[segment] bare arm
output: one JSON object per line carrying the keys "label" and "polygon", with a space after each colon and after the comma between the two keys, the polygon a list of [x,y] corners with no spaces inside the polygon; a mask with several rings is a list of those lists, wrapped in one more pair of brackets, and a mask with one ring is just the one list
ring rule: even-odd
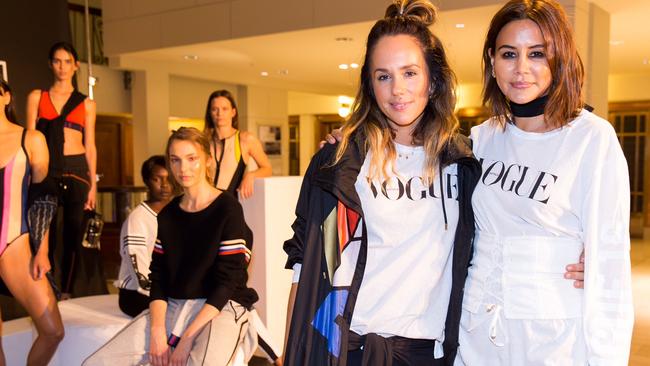
{"label": "bare arm", "polygon": [[26,128],[29,130],[36,130],[36,125],[38,113],[38,107],[40,100],[41,94],[41,90],[33,90],[28,96],[27,100],[26,121]]}
{"label": "bare arm", "polygon": [[239,188],[240,195],[245,199],[253,195],[253,187],[254,179],[257,178],[267,177],[272,175],[272,168],[268,157],[263,150],[261,143],[255,136],[248,132],[242,132],[241,137],[246,149],[248,150],[248,155],[252,156],[259,168],[253,171],[246,172]]}
{"label": "bare arm", "polygon": [[298,283],[292,283],[288,300],[287,311],[286,323],[285,332],[285,338],[284,343],[283,354],[282,358],[284,363],[284,357],[287,353],[287,343],[291,324],[293,311],[297,289]]}
{"label": "bare arm", "polygon": [[212,320],[220,314],[220,311],[215,307],[207,303],[205,303],[192,322],[188,326],[183,333],[178,344],[175,348],[171,356],[171,366],[182,365],[186,365],[186,363],[196,337],[203,328]]}
{"label": "bare arm", "polygon": [[25,142],[26,148],[28,152],[32,175],[32,183],[40,183],[47,176],[49,161],[49,154],[45,138],[42,133],[35,131],[28,131],[26,135]]}
{"label": "bare arm", "polygon": [[86,160],[89,168],[90,188],[85,206],[85,209],[90,210],[95,208],[97,184],[96,175],[96,165],[97,153],[95,141],[96,103],[89,99],[85,99],[85,106],[86,114],[85,116],[84,141]]}
{"label": "bare arm", "polygon": [[149,305],[151,321],[150,332],[150,341],[149,360],[153,366],[165,366],[169,365],[170,351],[167,341],[165,318],[167,307],[167,303],[162,300],[154,300]]}
{"label": "bare arm", "polygon": [[[49,154],[45,138],[39,131],[27,131],[25,142],[26,150],[27,148],[32,174],[32,183],[39,183],[43,181],[47,175],[49,162]],[[34,280],[39,280],[51,269],[51,265],[49,261],[48,254],[49,245],[48,240],[48,233],[46,232],[37,252],[32,259],[31,268],[31,273]]]}

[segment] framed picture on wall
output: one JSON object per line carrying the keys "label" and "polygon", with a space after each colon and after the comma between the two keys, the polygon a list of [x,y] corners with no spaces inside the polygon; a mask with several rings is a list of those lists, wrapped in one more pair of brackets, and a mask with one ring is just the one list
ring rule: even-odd
{"label": "framed picture on wall", "polygon": [[260,125],[259,128],[259,138],[262,144],[264,150],[266,154],[270,156],[277,155],[281,154],[281,126]]}
{"label": "framed picture on wall", "polygon": [[0,60],[0,78],[5,81],[8,82],[7,64],[6,61],[2,60]]}

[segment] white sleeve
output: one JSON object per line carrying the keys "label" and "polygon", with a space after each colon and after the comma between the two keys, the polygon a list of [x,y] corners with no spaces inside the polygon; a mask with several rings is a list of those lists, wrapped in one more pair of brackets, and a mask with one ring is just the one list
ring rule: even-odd
{"label": "white sleeve", "polygon": [[298,283],[299,281],[301,270],[302,264],[300,263],[295,263],[292,268],[293,270],[292,284],[293,283]]}
{"label": "white sleeve", "polygon": [[138,215],[139,211],[135,211],[129,215],[127,219],[123,224],[123,228],[121,234],[120,242],[123,248],[123,255],[127,255],[137,278],[138,287],[137,291],[144,295],[149,296],[150,283],[148,278],[151,259],[150,251],[147,244],[150,239],[146,223],[144,222],[147,218],[142,215]]}
{"label": "white sleeve", "polygon": [[607,365],[607,366],[628,365],[634,317],[632,300],[629,227],[630,201],[629,175],[626,161],[612,128],[609,133],[594,139],[594,144],[600,145],[601,149],[593,156],[593,169],[586,175],[591,178],[585,187],[587,191],[581,214],[585,247],[585,292],[583,308],[584,332],[588,355],[588,364],[592,366]]}

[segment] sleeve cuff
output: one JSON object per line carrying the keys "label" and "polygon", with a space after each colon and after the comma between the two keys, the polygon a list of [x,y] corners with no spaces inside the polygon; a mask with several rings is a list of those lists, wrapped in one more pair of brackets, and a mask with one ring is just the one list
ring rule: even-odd
{"label": "sleeve cuff", "polygon": [[166,302],[167,302],[167,298],[161,290],[160,288],[156,287],[152,287],[149,294],[150,298],[150,302],[151,302],[155,300],[162,300]]}
{"label": "sleeve cuff", "polygon": [[150,296],[149,300],[149,304],[150,303],[156,300],[161,300],[165,302],[168,302],[166,297],[160,297]]}
{"label": "sleeve cuff", "polygon": [[293,266],[293,272],[292,283],[298,283],[300,278],[301,271],[302,265],[301,263],[295,263]]}
{"label": "sleeve cuff", "polygon": [[222,309],[230,298],[232,294],[232,290],[224,286],[218,286],[207,299],[206,302],[221,311]]}

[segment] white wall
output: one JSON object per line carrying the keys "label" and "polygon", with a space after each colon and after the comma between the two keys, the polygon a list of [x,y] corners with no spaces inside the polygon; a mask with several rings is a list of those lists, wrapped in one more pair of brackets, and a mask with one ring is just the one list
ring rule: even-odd
{"label": "white wall", "polygon": [[609,75],[608,98],[609,102],[634,101],[650,100],[650,75],[621,74],[617,75]]}
{"label": "white wall", "polygon": [[270,161],[273,169],[273,175],[287,175],[289,170],[289,149],[288,138],[289,134],[288,123],[288,94],[286,90],[270,88],[258,86],[240,86],[238,90],[239,100],[239,108],[240,112],[239,119],[241,129],[246,130],[259,137],[258,132],[258,127],[262,125],[275,126],[281,127],[282,140],[281,145],[281,156],[269,156]]}
{"label": "white wall", "polygon": [[[98,114],[113,114],[128,115],[132,114],[131,95],[131,90],[124,89],[124,72],[120,70],[116,70],[102,65],[93,65],[93,75],[97,78],[97,82],[93,90]],[[88,94],[88,65],[85,63],[81,63],[77,78],[79,90],[84,94]]]}
{"label": "white wall", "polygon": [[464,108],[469,107],[477,107],[481,106],[481,101],[482,83],[465,83],[463,84],[459,84],[457,90],[457,100],[456,109]]}
{"label": "white wall", "polygon": [[288,296],[291,284],[292,271],[283,268],[288,257],[282,248],[284,241],[292,237],[293,233],[291,226],[295,218],[295,209],[302,181],[302,177],[273,177],[255,180],[254,188],[255,194],[250,198],[242,201],[245,218],[254,235],[253,254],[249,270],[249,286],[257,290],[260,300],[254,305],[271,334],[271,341],[281,347],[285,337],[285,324]]}
{"label": "white wall", "polygon": [[196,79],[170,75],[169,80],[169,100],[170,116],[197,119],[203,119],[205,114],[205,110],[208,97],[214,91],[221,89],[225,89],[231,92],[237,101],[239,102],[237,85],[206,80]]}
{"label": "white wall", "polygon": [[311,159],[317,148],[314,137],[318,130],[318,121],[315,115],[324,114],[337,114],[339,106],[338,95],[327,95],[290,91],[288,94],[288,115],[299,115],[299,136],[300,144],[299,148],[300,170],[300,174],[303,175],[307,169]]}
{"label": "white wall", "polygon": [[119,0],[103,1],[104,35],[105,52],[109,56],[148,49],[154,49],[281,32],[373,20],[381,17],[388,1],[384,0],[273,0]]}
{"label": "white wall", "polygon": [[293,115],[310,114],[314,115],[319,114],[337,114],[339,106],[337,95],[327,95],[289,91],[288,94],[288,114]]}
{"label": "white wall", "polygon": [[317,118],[312,114],[301,114],[299,117],[299,149],[300,175],[304,175],[308,167],[312,157],[315,153],[317,148],[314,137],[317,135],[318,122]]}

